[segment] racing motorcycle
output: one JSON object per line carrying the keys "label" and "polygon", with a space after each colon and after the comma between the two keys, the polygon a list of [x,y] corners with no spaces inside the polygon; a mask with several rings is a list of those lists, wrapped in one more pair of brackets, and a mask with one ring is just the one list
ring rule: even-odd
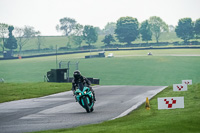
{"label": "racing motorcycle", "polygon": [[87,111],[87,113],[93,112],[94,108],[93,109],[94,103],[94,98],[92,92],[91,92],[89,87],[84,86],[83,83],[78,83],[78,87],[76,91],[75,92],[75,96],[80,105]]}

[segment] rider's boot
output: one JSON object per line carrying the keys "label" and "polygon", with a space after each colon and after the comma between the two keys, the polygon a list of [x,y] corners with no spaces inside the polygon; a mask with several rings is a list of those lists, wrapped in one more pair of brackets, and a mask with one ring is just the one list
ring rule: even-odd
{"label": "rider's boot", "polygon": [[94,91],[92,88],[93,87],[89,87],[93,95],[94,101],[96,101],[96,99]]}
{"label": "rider's boot", "polygon": [[75,97],[76,103],[78,101],[76,97],[75,95]]}
{"label": "rider's boot", "polygon": [[95,93],[93,93],[94,101],[96,101]]}

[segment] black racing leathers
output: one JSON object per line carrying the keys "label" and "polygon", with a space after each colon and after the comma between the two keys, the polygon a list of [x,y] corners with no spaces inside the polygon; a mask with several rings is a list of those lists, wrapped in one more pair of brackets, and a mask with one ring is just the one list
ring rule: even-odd
{"label": "black racing leathers", "polygon": [[72,81],[72,90],[74,94],[78,86],[79,81],[80,82],[84,83],[82,84],[84,85],[90,88],[90,89],[93,94],[95,102],[96,100],[94,91],[90,85],[91,85],[91,82],[86,78],[82,76],[79,77],[81,78],[75,79],[75,77]]}

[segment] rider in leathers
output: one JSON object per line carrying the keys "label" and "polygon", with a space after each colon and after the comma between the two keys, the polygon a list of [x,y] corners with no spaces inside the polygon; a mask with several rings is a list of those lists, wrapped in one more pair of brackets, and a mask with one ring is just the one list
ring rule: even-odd
{"label": "rider in leathers", "polygon": [[74,77],[74,79],[72,81],[72,90],[74,95],[75,93],[75,92],[78,86],[78,82],[82,82],[83,84],[84,85],[85,85],[90,88],[91,92],[92,92],[94,97],[94,101],[96,101],[95,95],[94,91],[90,85],[91,85],[91,83],[88,79],[83,76],[82,76],[80,71],[76,70],[73,75]]}

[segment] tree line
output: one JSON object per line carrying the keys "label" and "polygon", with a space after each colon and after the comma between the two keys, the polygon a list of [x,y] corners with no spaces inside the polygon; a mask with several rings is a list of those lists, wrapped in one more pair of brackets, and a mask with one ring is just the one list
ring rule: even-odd
{"label": "tree line", "polygon": [[[0,23],[0,47],[1,45],[3,52],[5,49],[6,48],[11,50],[9,51],[13,51],[13,49],[17,49],[19,46],[19,55],[21,52],[23,47],[32,37],[36,37],[37,38],[37,42],[36,42],[38,46],[38,49],[40,49],[41,43],[41,35],[40,31],[36,31],[34,28],[34,27],[29,26],[19,27],[14,28],[14,26],[2,23]],[[15,32],[13,35],[13,31],[15,31]],[[14,35],[15,34],[15,37]]]}
{"label": "tree line", "polygon": [[154,36],[156,40],[157,43],[159,43],[160,36],[165,32],[174,31],[176,32],[177,37],[183,39],[185,43],[189,40],[192,39],[196,39],[200,38],[200,18],[193,22],[191,18],[185,18],[179,19],[178,25],[175,28],[171,25],[168,26],[161,18],[156,16],[152,16],[147,20],[144,21],[140,24],[137,19],[138,18],[128,17],[122,17],[118,19],[116,23],[112,22],[113,23],[108,23],[103,30],[100,30],[100,28],[91,26],[89,25],[83,26],[77,23],[74,19],[68,18],[67,17],[62,19],[60,19],[60,24],[56,26],[56,27],[58,31],[62,31],[64,35],[71,37],[74,42],[74,44],[76,44],[80,47],[83,40],[85,40],[88,45],[90,46],[91,44],[96,42],[98,38],[98,34],[106,34],[103,40],[101,41],[108,45],[112,42],[115,42],[114,35],[115,35],[119,42],[124,43],[130,44],[138,38],[142,37],[142,41],[144,41],[147,43],[152,40],[152,36]]}
{"label": "tree line", "polygon": [[[130,44],[138,38],[140,38],[147,43],[152,40],[152,36],[156,37],[155,38],[158,44],[160,37],[164,32],[175,31],[177,36],[182,39],[186,42],[191,39],[196,39],[200,38],[200,18],[193,22],[191,18],[185,18],[179,19],[177,27],[171,25],[167,25],[161,18],[156,16],[153,16],[146,20],[141,23],[138,22],[137,18],[129,17],[122,17],[118,19],[116,23],[114,22],[108,23],[102,31],[99,27],[96,27],[89,25],[84,26],[78,23],[75,19],[67,17],[61,18],[58,25],[56,25],[56,30],[64,35],[68,37],[67,47],[70,48],[71,46],[70,44],[71,42],[81,48],[82,43],[84,40],[89,47],[93,44],[98,40],[98,35],[104,34],[105,36],[102,42],[108,45],[115,41],[115,36],[120,43],[125,43]],[[37,44],[39,50],[42,43],[42,39],[40,31],[35,31],[34,27],[27,26],[20,28],[16,26],[15,31],[16,39],[12,33],[14,27],[0,22],[0,45],[4,52],[4,47],[11,50],[15,49],[19,46],[19,53],[21,53],[23,46],[28,42],[31,37],[37,37]]]}

